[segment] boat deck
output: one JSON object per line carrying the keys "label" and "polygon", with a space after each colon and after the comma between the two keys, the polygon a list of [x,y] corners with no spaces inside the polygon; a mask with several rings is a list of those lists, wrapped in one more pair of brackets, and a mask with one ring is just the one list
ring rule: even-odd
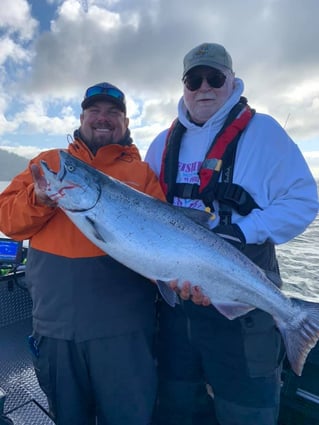
{"label": "boat deck", "polygon": [[[28,343],[28,337],[32,331],[31,315],[32,305],[31,298],[24,287],[24,272],[19,272],[14,276],[0,276],[0,425],[7,423],[2,419],[1,414],[11,419],[14,425],[53,425],[53,421],[49,418],[47,401],[45,396],[38,384],[32,363],[31,353]],[[319,425],[319,343],[308,356],[302,377],[298,377],[292,373],[288,365],[284,368],[281,407],[279,425]],[[1,388],[5,394],[4,398],[1,394]]]}
{"label": "boat deck", "polygon": [[36,378],[32,363],[31,352],[29,351],[28,340],[32,328],[31,317],[32,302],[26,290],[17,285],[23,285],[24,281],[24,273],[18,273],[15,278],[5,278],[1,277],[0,284],[0,387],[5,392],[5,398],[1,398],[0,392],[0,408],[4,401],[3,413],[12,420],[15,425],[52,425],[53,422],[48,415],[47,411],[48,407],[46,398],[39,386]]}

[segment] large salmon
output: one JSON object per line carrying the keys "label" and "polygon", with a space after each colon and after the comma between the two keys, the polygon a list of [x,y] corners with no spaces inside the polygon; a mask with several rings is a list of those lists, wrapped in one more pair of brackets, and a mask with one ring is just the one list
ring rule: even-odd
{"label": "large salmon", "polygon": [[290,363],[296,374],[301,375],[306,358],[309,352],[315,345],[319,337],[319,304],[299,299],[287,298],[267,276],[264,272],[240,252],[211,231],[208,226],[209,215],[202,211],[175,207],[140,192],[119,181],[100,172],[65,152],[60,150],[60,169],[58,173],[51,171],[43,161],[41,166],[48,184],[46,191],[50,198],[57,201],[59,206],[76,226],[95,244],[119,262],[148,278],[157,281],[167,301],[172,305],[178,302],[177,295],[164,283],[176,279],[181,283],[187,281],[200,286],[204,294],[209,297],[213,305],[230,320],[246,313],[254,308],[258,308],[272,315],[282,335]]}

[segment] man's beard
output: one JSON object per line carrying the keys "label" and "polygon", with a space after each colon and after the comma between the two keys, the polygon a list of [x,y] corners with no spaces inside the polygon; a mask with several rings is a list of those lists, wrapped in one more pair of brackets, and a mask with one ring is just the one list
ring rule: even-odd
{"label": "man's beard", "polygon": [[98,137],[94,136],[93,136],[89,142],[87,142],[88,147],[89,147],[93,154],[97,154],[96,153],[98,150],[100,148],[107,145],[113,144],[117,143],[114,140],[113,134],[109,134],[107,135],[99,135]]}

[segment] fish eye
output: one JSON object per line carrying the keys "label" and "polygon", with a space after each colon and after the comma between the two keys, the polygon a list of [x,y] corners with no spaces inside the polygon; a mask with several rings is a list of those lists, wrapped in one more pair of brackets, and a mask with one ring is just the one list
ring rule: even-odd
{"label": "fish eye", "polygon": [[67,165],[67,168],[69,172],[73,172],[75,169],[76,168],[72,165]]}

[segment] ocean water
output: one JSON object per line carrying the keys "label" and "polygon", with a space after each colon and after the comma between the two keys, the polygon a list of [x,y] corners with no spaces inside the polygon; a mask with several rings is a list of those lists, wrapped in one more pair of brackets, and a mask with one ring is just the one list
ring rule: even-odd
{"label": "ocean water", "polygon": [[305,232],[287,243],[276,247],[277,255],[281,272],[281,276],[284,283],[283,288],[284,292],[291,296],[301,297],[306,299],[319,301],[319,214],[314,222],[307,228]]}
{"label": "ocean water", "polygon": [[[303,234],[285,244],[279,245],[276,248],[282,279],[284,283],[283,290],[287,295],[305,298],[306,299],[319,301],[319,214],[314,222],[309,226]],[[7,186],[9,182],[0,182],[0,192]]]}

